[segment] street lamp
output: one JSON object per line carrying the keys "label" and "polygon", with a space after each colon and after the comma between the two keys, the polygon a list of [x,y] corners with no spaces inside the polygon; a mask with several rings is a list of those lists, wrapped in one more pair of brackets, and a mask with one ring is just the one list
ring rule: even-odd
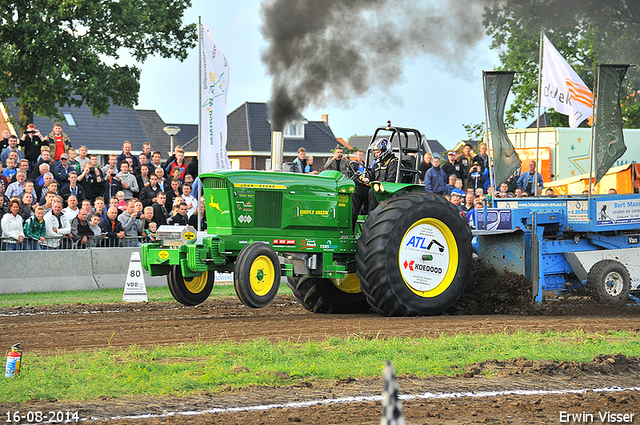
{"label": "street lamp", "polygon": [[170,137],[170,150],[169,155],[173,155],[173,137],[179,133],[181,129],[177,126],[165,126],[163,129],[165,133],[169,135]]}

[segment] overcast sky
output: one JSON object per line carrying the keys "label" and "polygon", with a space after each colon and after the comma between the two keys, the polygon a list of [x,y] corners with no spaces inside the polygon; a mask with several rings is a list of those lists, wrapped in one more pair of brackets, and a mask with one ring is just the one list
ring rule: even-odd
{"label": "overcast sky", "polygon": [[[369,135],[389,119],[396,125],[417,128],[430,139],[437,139],[448,149],[467,137],[462,124],[484,122],[481,70],[493,70],[499,63],[497,53],[488,48],[490,40],[485,36],[474,49],[463,53],[470,59],[454,63],[424,53],[402,59],[402,76],[399,82],[390,84],[390,95],[375,87],[365,96],[353,96],[348,104],[331,102],[323,106],[312,106],[301,112],[309,120],[320,120],[322,114],[328,114],[330,125],[335,135],[346,140],[353,135]],[[270,99],[271,79],[259,55],[268,46],[260,31],[262,23],[259,0],[214,1],[193,0],[193,5],[185,14],[185,21],[197,23],[200,15],[202,22],[210,28],[218,48],[225,54],[230,66],[230,79],[227,103],[227,114],[246,102],[266,102]],[[197,49],[193,49],[185,61],[152,57],[142,65],[141,88],[138,109],[152,109],[157,111],[166,123],[198,124],[198,60]]]}

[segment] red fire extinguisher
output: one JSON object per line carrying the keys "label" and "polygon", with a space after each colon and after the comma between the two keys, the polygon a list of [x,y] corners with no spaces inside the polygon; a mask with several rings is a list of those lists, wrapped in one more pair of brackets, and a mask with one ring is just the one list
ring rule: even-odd
{"label": "red fire extinguisher", "polygon": [[21,343],[17,343],[12,346],[10,350],[7,354],[7,359],[5,373],[5,377],[13,378],[14,376],[18,375],[20,371],[20,367],[22,356],[22,347]]}

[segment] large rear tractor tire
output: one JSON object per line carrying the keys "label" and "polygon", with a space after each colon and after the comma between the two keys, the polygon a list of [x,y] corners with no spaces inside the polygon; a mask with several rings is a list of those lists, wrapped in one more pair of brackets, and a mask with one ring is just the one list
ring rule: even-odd
{"label": "large rear tractor tire", "polygon": [[435,315],[444,312],[454,304],[463,293],[467,283],[471,280],[473,267],[470,229],[454,205],[441,196],[426,192],[408,192],[393,197],[380,204],[379,208],[372,212],[364,225],[362,234],[358,241],[357,258],[357,272],[365,298],[375,310],[387,316]]}
{"label": "large rear tractor tire", "polygon": [[281,278],[280,264],[276,252],[268,245],[261,243],[253,243],[242,249],[237,257],[234,269],[234,284],[237,296],[244,304],[252,308],[260,308],[268,306],[273,300],[278,292]]}
{"label": "large rear tractor tire", "polygon": [[295,299],[301,304],[303,308],[311,312],[317,313],[336,314],[350,314],[365,313],[371,310],[359,287],[355,273],[346,277],[340,286],[344,289],[340,289],[335,280],[321,277],[288,277],[287,282]]}
{"label": "large rear tractor tire", "polygon": [[628,271],[624,265],[617,261],[613,260],[601,260],[592,266],[587,276],[587,287],[594,298],[602,302],[609,304],[619,304],[626,301],[629,297],[630,285],[630,277]]}
{"label": "large rear tractor tire", "polygon": [[205,301],[209,296],[213,287],[215,279],[215,273],[212,271],[205,272],[200,276],[189,278],[183,276],[180,266],[173,266],[172,270],[167,277],[168,285],[171,293],[176,300],[182,304],[188,306],[193,306],[198,305]]}

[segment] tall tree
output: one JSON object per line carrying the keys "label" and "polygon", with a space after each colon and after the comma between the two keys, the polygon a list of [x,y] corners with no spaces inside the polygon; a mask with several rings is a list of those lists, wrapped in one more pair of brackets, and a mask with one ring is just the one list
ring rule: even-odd
{"label": "tall tree", "polygon": [[[640,63],[640,2],[627,0],[508,0],[485,10],[484,23],[487,33],[493,39],[491,47],[498,50],[502,66],[498,69],[522,71],[517,74],[512,88],[515,98],[506,114],[506,122],[512,125],[520,118],[524,119],[536,116],[537,99],[540,32],[544,31],[561,54],[588,85],[592,83],[595,63]],[[630,71],[625,84],[624,102],[625,128],[640,128],[640,96],[636,93],[640,88],[640,72],[636,69]],[[568,126],[567,116],[552,112],[550,115],[552,126]]]}
{"label": "tall tree", "polygon": [[189,0],[0,0],[0,101],[16,96],[20,110],[19,124],[23,130],[35,114],[52,118],[59,118],[58,107],[88,105],[95,116],[108,113],[111,103],[131,107],[138,101],[140,70],[137,66],[118,65],[121,55],[129,55],[139,62],[144,62],[149,55],[159,54],[163,57],[175,57],[182,61],[186,58],[188,49],[194,47],[197,37],[195,24],[182,25],[184,10],[192,5]]}

